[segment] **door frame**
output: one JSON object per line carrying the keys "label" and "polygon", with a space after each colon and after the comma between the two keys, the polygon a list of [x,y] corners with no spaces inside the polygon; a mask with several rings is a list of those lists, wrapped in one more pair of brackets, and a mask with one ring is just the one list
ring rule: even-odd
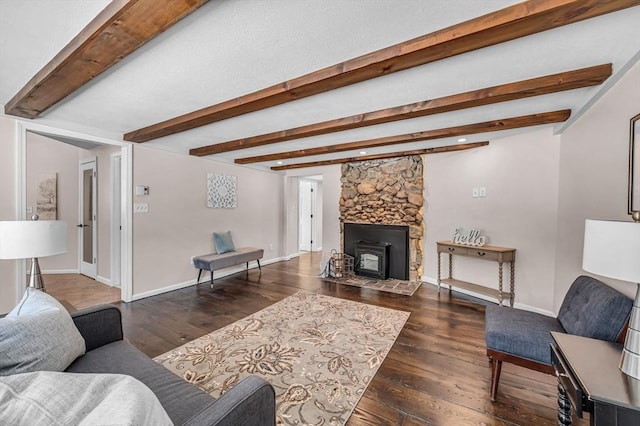
{"label": "door frame", "polygon": [[[122,190],[121,209],[122,224],[121,283],[121,299],[125,302],[131,302],[133,290],[132,285],[133,276],[132,257],[133,238],[132,225],[132,208],[133,197],[132,190],[133,168],[133,145],[121,141],[86,134],[74,131],[61,129],[28,121],[16,120],[16,137],[17,141],[16,160],[16,216],[17,220],[26,220],[27,194],[26,184],[27,158],[26,146],[28,132],[35,132],[53,137],[57,136],[121,147],[122,162],[121,177]],[[16,279],[16,304],[21,299],[26,287],[26,259],[17,260]]]}
{"label": "door frame", "polygon": [[121,251],[122,243],[122,206],[122,153],[115,153],[110,156],[111,174],[111,185],[110,189],[111,199],[111,245],[111,284],[116,287],[121,287],[121,279],[122,249]]}
{"label": "door frame", "polygon": [[98,266],[97,262],[98,232],[97,225],[98,221],[97,214],[97,183],[98,177],[97,156],[80,159],[79,163],[78,220],[80,224],[84,225],[84,206],[85,202],[84,197],[84,172],[87,170],[93,170],[92,181],[91,201],[93,216],[91,219],[92,245],[92,261],[91,266],[85,266],[84,255],[84,229],[78,231],[78,269],[81,274],[96,279]]}
{"label": "door frame", "polygon": [[309,223],[310,231],[310,237],[309,252],[313,252],[314,244],[317,240],[316,230],[317,228],[316,224],[317,216],[316,212],[317,200],[317,181],[310,179],[299,178],[298,183],[298,252],[307,251],[302,249],[301,238],[302,234],[301,229],[303,223],[302,212],[302,191],[301,191],[303,184],[309,184],[312,192],[310,199],[311,203],[310,212],[311,210],[311,219]]}

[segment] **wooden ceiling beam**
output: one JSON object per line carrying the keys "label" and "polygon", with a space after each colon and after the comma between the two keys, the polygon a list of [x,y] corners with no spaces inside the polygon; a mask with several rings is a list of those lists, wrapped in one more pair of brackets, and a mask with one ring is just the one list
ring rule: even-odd
{"label": "wooden ceiling beam", "polygon": [[143,142],[241,115],[310,96],[457,55],[588,19],[638,5],[640,0],[529,0],[449,27],[414,39],[363,55],[275,85],[264,89],[124,134],[125,141]]}
{"label": "wooden ceiling beam", "polygon": [[429,100],[326,121],[266,134],[200,147],[192,150],[194,155],[208,155],[241,149],[252,148],[265,145],[358,128],[459,110],[570,90],[602,84],[612,73],[612,64],[605,64],[596,66],[514,82]]}
{"label": "wooden ceiling beam", "polygon": [[279,160],[340,152],[414,142],[475,134],[513,129],[555,123],[566,121],[571,114],[571,110],[558,110],[560,111],[547,112],[465,125],[406,134],[338,144],[271,154],[234,160],[238,163],[244,164]]}
{"label": "wooden ceiling beam", "polygon": [[164,31],[209,0],[176,0],[168,1],[146,0],[114,0],[75,37],[21,89],[5,106],[5,114],[34,119],[48,109],[118,62],[157,35]]}
{"label": "wooden ceiling beam", "polygon": [[453,145],[449,146],[437,147],[415,150],[381,154],[376,154],[321,161],[275,166],[271,167],[271,170],[277,171],[310,167],[348,163],[353,162],[373,160],[400,157],[404,156],[434,154],[438,153],[458,151],[471,149],[489,145],[489,141]]}

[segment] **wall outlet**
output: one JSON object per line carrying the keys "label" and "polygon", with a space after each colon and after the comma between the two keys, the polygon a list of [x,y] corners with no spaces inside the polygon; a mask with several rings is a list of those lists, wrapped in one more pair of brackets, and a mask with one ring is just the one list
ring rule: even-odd
{"label": "wall outlet", "polygon": [[480,188],[479,189],[479,197],[486,197],[487,193],[486,191],[486,187],[482,187]]}
{"label": "wall outlet", "polygon": [[273,245],[271,242],[269,245],[269,250],[272,251],[273,251]]}
{"label": "wall outlet", "polygon": [[472,188],[472,197],[475,198],[479,197],[479,188]]}
{"label": "wall outlet", "polygon": [[147,203],[134,203],[134,213],[148,213],[149,210],[148,205]]}

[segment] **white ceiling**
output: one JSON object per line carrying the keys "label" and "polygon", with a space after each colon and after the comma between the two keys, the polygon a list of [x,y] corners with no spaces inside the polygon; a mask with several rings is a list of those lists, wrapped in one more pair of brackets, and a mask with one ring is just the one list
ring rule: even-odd
{"label": "white ceiling", "polygon": [[[505,0],[212,0],[41,116],[37,122],[121,140],[124,133],[255,91],[302,75],[519,2]],[[186,154],[189,149],[336,118],[491,86],[606,63],[613,63],[614,78],[640,56],[640,7],[636,7],[400,72],[145,143],[150,146]],[[18,90],[110,2],[103,0],[0,0],[0,104],[6,104]],[[414,132],[569,108],[576,114],[607,86],[595,87],[352,130],[205,157],[226,162],[245,157]],[[456,139],[451,138],[367,150],[369,154],[456,144]],[[284,164],[357,156],[358,151],[286,160]],[[492,140],[529,129],[467,136],[468,142]],[[256,164],[267,169],[276,162]]]}

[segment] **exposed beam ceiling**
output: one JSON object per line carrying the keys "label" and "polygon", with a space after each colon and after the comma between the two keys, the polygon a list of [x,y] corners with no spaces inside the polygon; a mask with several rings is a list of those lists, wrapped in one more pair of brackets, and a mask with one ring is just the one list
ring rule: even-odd
{"label": "exposed beam ceiling", "polygon": [[114,0],[28,82],[5,106],[5,113],[26,118],[35,118],[48,109],[118,62],[157,35],[161,33],[181,19],[198,8],[209,0],[174,0],[167,2],[152,0]]}
{"label": "exposed beam ceiling", "polygon": [[509,118],[446,128],[392,136],[319,147],[245,158],[235,160],[236,163],[243,164],[278,160],[325,154],[378,147],[398,144],[483,133],[562,122],[568,119],[571,113],[570,109]]}
{"label": "exposed beam ceiling", "polygon": [[404,156],[432,154],[438,153],[458,151],[471,149],[489,145],[488,141],[474,143],[446,146],[399,152],[380,154],[364,155],[356,157],[352,157],[337,159],[321,161],[301,163],[270,167],[273,171],[278,171],[328,165],[341,164],[353,162],[391,158]]}
{"label": "exposed beam ceiling", "polygon": [[604,64],[595,66],[481,89],[405,105],[340,118],[275,132],[201,147],[192,150],[192,155],[208,155],[255,147],[303,138],[424,116],[459,110],[553,93],[601,84],[612,74],[612,64]]}
{"label": "exposed beam ceiling", "polygon": [[541,0],[520,3],[453,26],[346,61],[258,91],[124,134],[125,141],[143,142],[194,128],[324,92],[471,51],[501,43],[634,6],[640,4],[640,0]]}

